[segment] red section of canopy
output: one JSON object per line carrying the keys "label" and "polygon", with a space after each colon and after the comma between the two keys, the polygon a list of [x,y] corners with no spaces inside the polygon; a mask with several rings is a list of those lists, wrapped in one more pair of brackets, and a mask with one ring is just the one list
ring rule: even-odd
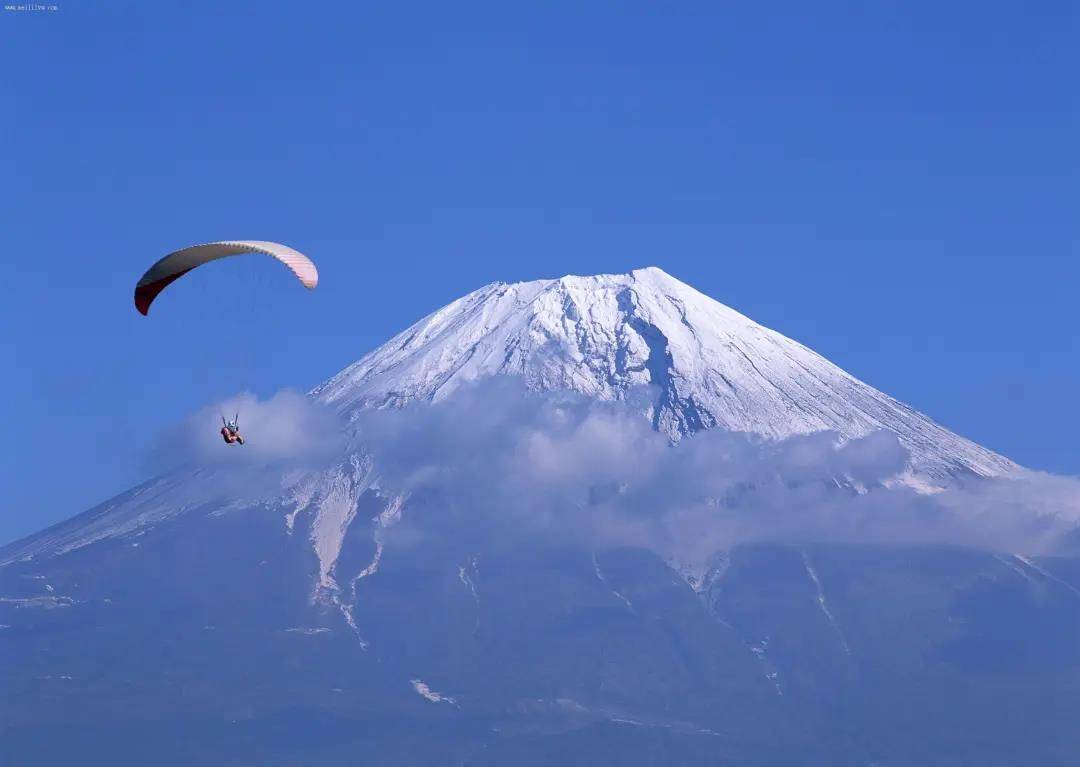
{"label": "red section of canopy", "polygon": [[135,306],[139,312],[145,316],[148,312],[150,305],[159,293],[163,291],[167,286],[187,273],[190,269],[186,269],[162,279],[143,285],[137,285],[135,290],[134,297]]}

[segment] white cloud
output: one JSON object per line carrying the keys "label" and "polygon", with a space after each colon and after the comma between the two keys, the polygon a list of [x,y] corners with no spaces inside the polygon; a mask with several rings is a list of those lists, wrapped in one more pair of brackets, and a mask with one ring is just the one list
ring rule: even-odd
{"label": "white cloud", "polygon": [[[710,430],[673,446],[630,404],[596,402],[573,394],[533,394],[512,380],[495,380],[461,388],[445,401],[394,410],[364,412],[351,426],[347,439],[336,416],[297,392],[283,391],[264,401],[246,393],[199,411],[162,437],[154,456],[159,466],[185,463],[228,464],[252,469],[230,473],[237,492],[281,486],[269,475],[341,461],[349,449],[372,453],[383,491],[409,495],[404,521],[386,533],[401,542],[430,540],[496,542],[524,537],[592,547],[643,546],[688,564],[704,562],[717,550],[752,541],[810,542],[945,543],[1029,553],[1047,552],[1062,545],[1080,521],[1080,480],[1031,472],[1000,479],[968,477],[931,496],[891,482],[906,466],[908,454],[892,433],[880,432],[849,441],[827,431],[774,442],[752,435]],[[221,415],[238,412],[246,446],[225,446],[219,433]]]}
{"label": "white cloud", "polygon": [[[183,463],[274,464],[306,465],[319,462],[338,455],[345,444],[340,423],[331,412],[315,404],[310,398],[292,390],[283,390],[264,400],[249,392],[244,392],[202,409],[162,434],[152,452],[152,462],[159,467],[169,467]],[[246,443],[242,446],[226,444],[221,435],[222,417],[231,419],[238,412],[241,432]]]}
{"label": "white cloud", "polygon": [[942,492],[927,496],[905,486],[887,486],[907,465],[907,453],[894,435],[883,431],[848,441],[829,431],[770,442],[755,436],[711,430],[672,446],[637,413],[620,404],[592,402],[571,394],[531,395],[516,384],[498,381],[464,388],[443,402],[398,411],[365,413],[357,423],[362,443],[373,452],[385,488],[409,492],[413,502],[410,536],[425,532],[443,537],[517,534],[547,536],[588,546],[641,545],[688,562],[704,560],[717,550],[746,541],[920,543],[943,543],[1032,552],[1051,549],[1080,522],[1080,480],[1033,473],[1006,479],[965,478]]}

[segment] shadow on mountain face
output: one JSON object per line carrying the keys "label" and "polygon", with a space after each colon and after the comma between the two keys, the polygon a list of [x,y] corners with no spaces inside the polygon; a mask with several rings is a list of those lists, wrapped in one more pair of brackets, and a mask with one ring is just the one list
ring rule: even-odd
{"label": "shadow on mountain face", "polygon": [[595,551],[523,542],[466,551],[459,541],[428,540],[403,551],[387,545],[375,571],[349,584],[374,557],[370,538],[347,541],[340,560],[342,593],[312,600],[319,567],[302,524],[290,535],[281,526],[281,509],[262,507],[224,515],[190,513],[183,520],[46,559],[0,567],[0,763],[47,765],[87,761],[118,764],[307,764],[330,757],[368,764],[887,765],[1069,765],[1080,744],[1073,722],[1080,711],[1080,649],[1074,641],[1080,616],[1080,560],[1030,560],[955,547],[743,545],[728,552],[694,589],[656,554],[636,547]]}

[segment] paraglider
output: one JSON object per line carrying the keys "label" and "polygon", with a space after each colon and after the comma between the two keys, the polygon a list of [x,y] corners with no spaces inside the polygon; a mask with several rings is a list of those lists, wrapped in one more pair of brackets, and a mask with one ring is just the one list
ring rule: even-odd
{"label": "paraglider", "polygon": [[147,315],[152,302],[166,287],[193,269],[211,261],[230,256],[257,253],[271,256],[287,266],[305,287],[313,290],[318,282],[318,272],[314,263],[300,252],[282,244],[266,241],[223,241],[188,247],[168,254],[148,269],[137,283],[134,294],[135,305],[140,314]]}
{"label": "paraglider", "polygon": [[220,432],[224,440],[227,444],[235,444],[244,445],[244,439],[239,431],[238,422],[238,412],[232,420],[227,420],[222,416],[223,425]]}
{"label": "paraglider", "polygon": [[[165,288],[192,270],[208,262],[231,256],[250,254],[262,254],[270,256],[284,264],[307,289],[314,289],[318,283],[319,276],[315,264],[302,253],[280,243],[253,240],[249,241],[222,241],[187,247],[168,254],[152,265],[137,282],[134,293],[135,308],[143,315],[147,315],[154,300]],[[222,425],[220,433],[225,443],[244,445],[245,441],[238,429],[238,412],[231,421],[222,416]]]}

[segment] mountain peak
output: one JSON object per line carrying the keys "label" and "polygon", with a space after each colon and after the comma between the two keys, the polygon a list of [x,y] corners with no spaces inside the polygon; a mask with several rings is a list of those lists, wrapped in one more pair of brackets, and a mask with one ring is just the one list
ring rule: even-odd
{"label": "mountain peak", "polygon": [[[648,290],[690,292],[698,295],[702,295],[691,286],[674,277],[659,267],[655,266],[646,266],[621,273],[605,273],[593,275],[584,275],[568,274],[556,279],[540,280],[518,283],[511,283],[511,285],[522,285],[545,284],[549,286],[560,285],[586,289],[609,285],[637,286]],[[492,284],[507,285],[507,283],[498,282]]]}
{"label": "mountain peak", "polygon": [[489,284],[436,311],[315,389],[313,395],[350,417],[367,408],[400,407],[414,401],[438,401],[466,382],[493,376],[520,376],[534,391],[571,390],[602,400],[623,400],[632,390],[651,386],[653,401],[646,415],[656,428],[675,440],[715,427],[777,439],[829,429],[851,439],[882,429],[894,432],[911,453],[914,471],[936,478],[968,473],[996,475],[1016,468],[1010,461],[952,433],[920,413],[865,384],[806,347],[759,324],[651,265],[625,273]]}
{"label": "mountain peak", "polygon": [[658,266],[645,266],[622,273],[609,273],[593,275],[566,275],[554,281],[561,282],[588,281],[640,281],[645,282],[666,280],[688,288],[690,287],[673,277]]}
{"label": "mountain peak", "polygon": [[648,266],[635,269],[629,273],[631,277],[638,281],[658,285],[664,284],[677,287],[681,289],[694,290],[692,287],[674,277],[659,267],[655,266]]}

